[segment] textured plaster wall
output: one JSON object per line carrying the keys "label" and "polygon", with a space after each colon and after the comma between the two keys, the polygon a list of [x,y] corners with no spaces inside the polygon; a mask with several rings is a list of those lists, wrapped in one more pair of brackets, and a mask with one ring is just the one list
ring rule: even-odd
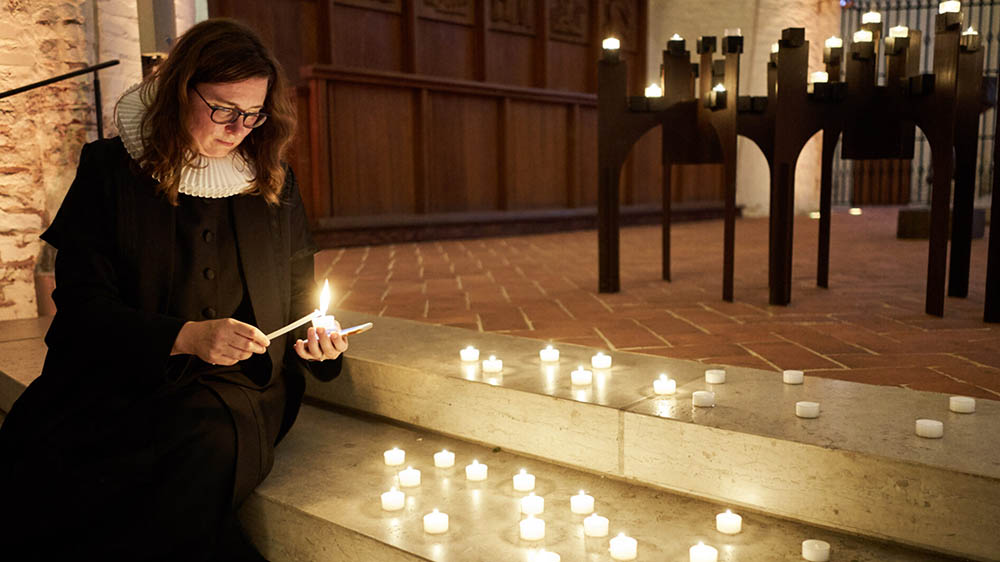
{"label": "textured plaster wall", "polygon": [[[740,95],[764,95],[766,91],[766,65],[770,51],[770,45],[778,40],[782,29],[788,27],[806,27],[806,38],[810,43],[809,72],[823,69],[822,59],[823,41],[831,35],[839,35],[840,9],[838,0],[649,0],[649,15],[648,76],[657,76],[663,50],[669,37],[676,32],[688,40],[688,48],[693,54],[697,37],[704,35],[722,36],[725,28],[740,27],[744,38],[744,54],[741,60]],[[767,216],[769,208],[769,178],[766,160],[754,144],[741,137],[739,141],[738,158],[737,204],[743,206],[745,216]],[[820,175],[821,133],[810,140],[801,154],[796,169],[795,212],[802,213],[818,208]]]}

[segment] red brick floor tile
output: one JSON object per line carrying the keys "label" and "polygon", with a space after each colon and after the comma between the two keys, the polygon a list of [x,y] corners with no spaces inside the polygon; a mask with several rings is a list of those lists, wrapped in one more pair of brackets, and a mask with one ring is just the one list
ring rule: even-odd
{"label": "red brick floor tile", "polygon": [[823,356],[819,355],[792,343],[750,343],[742,346],[782,369],[797,369],[801,370],[838,368],[840,365]]}
{"label": "red brick floor tile", "polygon": [[735,323],[735,320],[718,312],[699,307],[685,307],[681,308],[675,308],[671,311],[677,316],[697,326],[704,327],[703,325],[707,324],[712,325],[727,322]]}
{"label": "red brick floor tile", "polygon": [[984,349],[984,350],[960,352],[960,353],[955,354],[970,361],[996,368],[1000,368],[1000,350],[993,351]]}
{"label": "red brick floor tile", "polygon": [[474,331],[480,331],[478,324],[473,322],[441,322],[441,324],[446,326],[466,329]]}
{"label": "red brick floor tile", "polygon": [[933,366],[933,370],[966,383],[998,392],[1000,392],[1000,369],[991,368],[974,365],[952,365]]}
{"label": "red brick floor tile", "polygon": [[645,327],[669,340],[674,334],[705,334],[702,331],[690,323],[664,312],[660,311],[655,318],[638,318],[637,321]]}
{"label": "red brick floor tile", "polygon": [[976,386],[945,378],[940,380],[932,381],[922,381],[906,384],[905,387],[914,390],[943,393],[951,395],[959,395],[977,398],[995,400],[1000,400],[1000,393]]}
{"label": "red brick floor tile", "polygon": [[821,355],[828,355],[842,353],[854,353],[863,352],[862,348],[825,334],[806,326],[800,326],[795,329],[780,329],[772,332],[787,340],[807,348]]}
{"label": "red brick floor tile", "polygon": [[708,357],[701,359],[703,363],[715,365],[735,366],[774,371],[777,373],[774,365],[758,357],[750,355],[740,355],[736,356],[730,356]]}
{"label": "red brick floor tile", "polygon": [[574,322],[572,317],[568,314],[566,310],[550,301],[533,301],[525,303],[519,303],[520,308],[533,324]]}
{"label": "red brick floor tile", "polygon": [[486,312],[480,313],[480,317],[484,331],[516,330],[527,329],[531,327],[529,327],[520,311],[516,309],[506,309],[508,310]]}
{"label": "red brick floor tile", "polygon": [[651,347],[643,348],[643,353],[651,355],[656,355],[680,359],[700,360],[714,357],[731,356],[735,357],[744,356],[750,357],[752,355],[748,351],[738,345],[730,344],[721,344],[719,345],[691,345],[656,348]]}
{"label": "red brick floor tile", "polygon": [[[539,321],[532,321],[534,330],[546,338],[564,340],[568,338],[591,337],[598,337],[594,327],[589,325],[574,321],[550,321],[543,320]],[[602,347],[606,345],[602,341]]]}
{"label": "red brick floor tile", "polygon": [[603,339],[595,335],[596,336],[584,337],[556,338],[551,338],[557,341],[570,344],[592,347],[603,350],[609,349]]}
{"label": "red brick floor tile", "polygon": [[608,340],[615,348],[659,346],[667,345],[667,341],[632,320],[620,320],[608,319],[601,322],[596,328],[604,338]]}
{"label": "red brick floor tile", "polygon": [[901,385],[928,384],[948,380],[945,376],[930,369],[924,368],[873,368],[867,369],[814,370],[806,373],[810,376],[816,376],[869,384],[892,385],[897,386]]}
{"label": "red brick floor tile", "polygon": [[969,362],[952,355],[940,353],[889,353],[883,354],[853,353],[841,354],[840,352],[826,355],[831,359],[849,368],[901,367],[931,367],[959,365],[964,366],[970,366]]}

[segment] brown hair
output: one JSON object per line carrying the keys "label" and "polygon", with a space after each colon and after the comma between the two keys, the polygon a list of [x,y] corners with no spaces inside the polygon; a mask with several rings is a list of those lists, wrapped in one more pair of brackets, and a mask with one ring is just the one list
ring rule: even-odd
{"label": "brown hair", "polygon": [[159,180],[159,190],[166,195],[172,204],[177,204],[180,175],[184,165],[196,165],[199,156],[192,150],[193,140],[186,128],[189,103],[191,89],[202,83],[229,83],[256,77],[267,77],[268,91],[262,112],[269,114],[267,121],[247,135],[236,149],[254,167],[256,175],[249,193],[261,195],[271,204],[278,204],[285,178],[282,160],[294,134],[295,126],[294,106],[287,97],[286,86],[280,65],[255,32],[243,24],[233,20],[217,18],[204,21],[192,27],[178,39],[167,58],[141,85],[141,96],[147,110],[142,120],[143,155],[137,161],[141,168]]}

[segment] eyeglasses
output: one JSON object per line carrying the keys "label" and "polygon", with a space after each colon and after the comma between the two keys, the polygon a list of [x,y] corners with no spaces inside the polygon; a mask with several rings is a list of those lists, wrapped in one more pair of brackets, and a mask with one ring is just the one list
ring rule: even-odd
{"label": "eyeglasses", "polygon": [[214,123],[221,124],[229,124],[234,123],[241,115],[243,118],[243,124],[246,128],[253,129],[263,125],[269,115],[261,112],[246,112],[233,108],[214,105],[210,104],[200,93],[196,88],[192,88],[207,106],[212,110],[210,118]]}

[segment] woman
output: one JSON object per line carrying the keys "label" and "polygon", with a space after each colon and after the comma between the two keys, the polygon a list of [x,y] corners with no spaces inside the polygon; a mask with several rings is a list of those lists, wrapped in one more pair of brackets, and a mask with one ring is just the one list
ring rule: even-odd
{"label": "woman", "polygon": [[294,133],[294,118],[278,63],[252,30],[230,20],[208,20],[188,30],[153,76],[122,96],[116,112],[121,137],[85,145],[76,178],[44,239],[57,248],[55,300],[58,310],[46,338],[48,350],[42,374],[14,405],[0,432],[1,549],[8,560],[262,560],[239,533],[235,511],[272,467],[274,446],[288,430],[298,412],[307,372],[325,381],[338,376],[347,341],[337,333],[312,328],[268,341],[265,335],[312,311],[317,301],[313,274],[313,248],[294,174],[280,161]]}

